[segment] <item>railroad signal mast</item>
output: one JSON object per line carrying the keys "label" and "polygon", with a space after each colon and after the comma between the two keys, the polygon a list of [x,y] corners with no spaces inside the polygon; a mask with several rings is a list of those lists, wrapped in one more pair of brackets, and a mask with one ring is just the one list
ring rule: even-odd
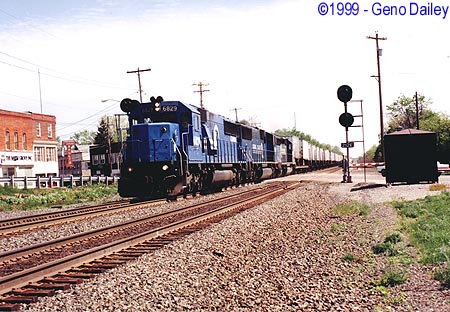
{"label": "railroad signal mast", "polygon": [[347,85],[343,85],[338,88],[337,92],[337,96],[340,101],[344,103],[344,113],[340,115],[339,119],[339,123],[345,128],[346,136],[346,142],[341,144],[341,148],[346,148],[347,159],[344,163],[343,170],[343,183],[352,183],[352,181],[350,173],[350,169],[349,148],[354,147],[354,142],[348,142],[348,128],[353,124],[354,120],[353,115],[347,112],[347,103],[351,100],[352,96],[352,89]]}
{"label": "railroad signal mast", "polygon": [[206,90],[202,88],[209,85],[209,83],[203,84],[205,83],[200,82],[198,83],[191,84],[194,86],[198,86],[199,88],[199,90],[195,90],[194,93],[200,93],[200,106],[203,110],[204,109],[203,102],[203,92],[208,92],[211,90]]}

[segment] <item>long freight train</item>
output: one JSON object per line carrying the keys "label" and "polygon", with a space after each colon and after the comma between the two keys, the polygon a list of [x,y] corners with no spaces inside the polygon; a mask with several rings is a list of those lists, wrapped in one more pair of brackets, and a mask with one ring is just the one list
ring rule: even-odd
{"label": "long freight train", "polygon": [[295,137],[281,137],[257,128],[238,123],[224,117],[195,106],[177,101],[165,101],[160,97],[156,98],[152,97],[150,102],[144,103],[129,99],[121,100],[120,108],[128,115],[129,131],[123,150],[123,161],[119,183],[119,194],[123,197],[175,196],[181,193],[185,194],[210,191],[224,187],[254,182],[290,174],[294,172],[318,169],[340,164],[341,156],[335,153],[310,144]]}

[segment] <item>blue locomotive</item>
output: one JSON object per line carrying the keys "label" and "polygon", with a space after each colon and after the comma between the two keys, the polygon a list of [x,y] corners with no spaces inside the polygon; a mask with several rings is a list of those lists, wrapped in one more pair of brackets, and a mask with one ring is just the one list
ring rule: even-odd
{"label": "blue locomotive", "polygon": [[121,103],[121,109],[128,114],[129,122],[129,133],[124,145],[119,192],[124,197],[163,195],[173,196],[179,194],[206,192],[217,188],[257,181],[290,173],[293,169],[292,156],[292,145],[288,139],[279,137],[263,130],[237,123],[203,109],[177,101],[165,101],[160,97],[156,98],[152,97],[149,103],[140,103],[134,100],[124,99]]}
{"label": "blue locomotive", "polygon": [[119,183],[119,194],[123,197],[174,196],[191,193],[195,195],[198,192],[204,193],[225,187],[259,181],[292,173],[296,168],[300,150],[293,150],[292,138],[280,137],[261,129],[241,124],[198,107],[177,101],[164,101],[162,97],[153,98],[147,103],[140,103],[135,100],[127,99],[121,100],[121,110],[127,113],[129,121],[129,132],[123,148],[123,161]]}

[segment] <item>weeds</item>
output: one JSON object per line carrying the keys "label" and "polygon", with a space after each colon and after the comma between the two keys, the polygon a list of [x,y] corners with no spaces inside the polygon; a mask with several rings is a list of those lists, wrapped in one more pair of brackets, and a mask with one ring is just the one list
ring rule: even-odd
{"label": "weeds", "polygon": [[[421,262],[428,264],[437,264],[447,261],[449,264],[450,256],[450,192],[442,192],[441,194],[433,196],[428,196],[423,199],[412,201],[393,202],[392,205],[400,214],[403,218],[403,230],[408,234],[411,244],[419,251]],[[441,282],[442,287],[450,288],[450,267],[438,270],[433,277]]]}
{"label": "weeds", "polygon": [[397,269],[388,269],[383,276],[373,283],[375,287],[383,286],[384,287],[390,287],[402,284],[407,281],[407,275],[405,270],[396,268]]}
{"label": "weeds", "polygon": [[371,208],[367,205],[359,202],[357,201],[351,201],[346,203],[338,205],[333,209],[334,214],[339,216],[348,215],[354,215],[367,216],[370,212]]}
{"label": "weeds", "polygon": [[380,243],[378,243],[372,246],[372,251],[376,254],[381,254],[385,253],[389,256],[395,256],[399,254],[398,250],[395,245],[400,242],[402,241],[400,234],[396,233],[390,235],[385,238],[384,242]]}
{"label": "weeds", "polygon": [[[0,211],[25,210],[30,210],[58,205],[66,205],[91,201],[107,196],[117,194],[117,186],[113,185],[107,186],[102,184],[83,186],[70,189],[61,188],[25,190],[8,187],[0,187]],[[25,196],[18,196],[15,194],[28,194]]]}
{"label": "weeds", "polygon": [[447,289],[450,288],[450,268],[448,267],[440,269],[439,269],[434,273],[433,277],[440,282],[442,287]]}
{"label": "weeds", "polygon": [[355,255],[348,253],[344,255],[342,259],[344,260],[342,261],[350,262],[354,262],[356,258]]}

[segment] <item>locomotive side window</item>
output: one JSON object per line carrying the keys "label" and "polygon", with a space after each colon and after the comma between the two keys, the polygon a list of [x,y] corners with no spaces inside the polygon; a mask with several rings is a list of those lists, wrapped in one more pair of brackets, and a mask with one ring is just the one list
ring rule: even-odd
{"label": "locomotive side window", "polygon": [[200,131],[200,120],[198,115],[194,115],[194,130],[196,131]]}

